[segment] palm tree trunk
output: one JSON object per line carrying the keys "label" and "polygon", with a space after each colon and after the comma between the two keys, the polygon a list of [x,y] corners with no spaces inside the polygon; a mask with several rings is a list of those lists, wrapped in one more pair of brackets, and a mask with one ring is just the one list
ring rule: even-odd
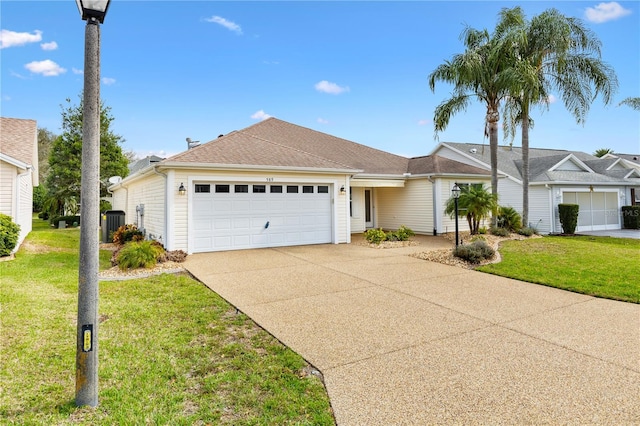
{"label": "palm tree trunk", "polygon": [[[488,106],[486,119],[489,132],[490,152],[491,178],[491,190],[492,194],[497,200],[498,194],[498,180],[497,176],[498,162],[497,156],[498,148],[498,130],[499,112],[497,106]],[[493,209],[491,224],[495,227],[497,223],[497,207]]]}
{"label": "palm tree trunk", "polygon": [[522,215],[522,227],[528,227],[529,199],[529,127],[528,102],[523,102],[522,137],[522,159],[523,163],[522,168],[523,202],[522,206],[523,210]]}

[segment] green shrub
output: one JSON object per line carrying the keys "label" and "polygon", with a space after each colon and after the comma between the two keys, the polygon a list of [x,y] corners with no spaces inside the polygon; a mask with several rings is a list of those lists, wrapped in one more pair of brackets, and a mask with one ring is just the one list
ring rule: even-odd
{"label": "green shrub", "polygon": [[45,211],[41,211],[43,212],[38,213],[38,218],[42,219],[43,220],[48,220],[49,218],[49,213]]}
{"label": "green shrub", "polygon": [[370,243],[375,244],[379,244],[387,239],[387,236],[385,232],[381,229],[372,229],[374,228],[367,230],[365,233],[365,239]]}
{"label": "green shrub", "polygon": [[122,270],[138,268],[143,267],[150,268],[157,264],[159,259],[164,252],[163,246],[153,241],[131,241],[124,245],[117,255],[117,259],[118,267]]}
{"label": "green shrub", "polygon": [[14,223],[11,217],[5,214],[0,213],[0,256],[6,256],[10,255],[14,248],[16,247],[19,236],[20,231],[20,227],[18,224]]}
{"label": "green shrub", "polygon": [[478,240],[469,244],[456,246],[453,251],[454,256],[458,257],[471,263],[477,264],[486,259],[490,259],[494,256],[495,252],[485,241]]}
{"label": "green shrub", "polygon": [[50,218],[50,222],[53,226],[54,228],[58,228],[59,224],[59,222],[64,221],[65,221],[67,226],[72,226],[75,222],[76,226],[80,223],[80,216],[74,215],[72,216],[60,216],[52,218]]}
{"label": "green shrub", "polygon": [[534,229],[529,227],[524,227],[519,230],[518,229],[518,234],[529,237],[535,234],[536,233]]}
{"label": "green shrub", "polygon": [[112,205],[110,201],[104,200],[101,199],[99,202],[99,211],[102,212],[112,210]]}
{"label": "green shrub", "polygon": [[640,205],[636,205],[632,206],[622,206],[623,226],[626,229],[640,229]]}
{"label": "green shrub", "polygon": [[559,204],[558,206],[560,223],[565,234],[574,234],[577,226],[579,210],[579,205],[575,204]]}
{"label": "green shrub", "polygon": [[370,243],[375,244],[379,244],[384,241],[407,241],[410,237],[416,234],[409,228],[403,225],[396,231],[392,231],[386,232],[381,229],[370,229],[365,232],[365,239]]}
{"label": "green shrub", "polygon": [[115,244],[122,245],[132,241],[142,241],[144,238],[144,234],[138,229],[136,225],[133,224],[121,225],[113,234],[112,240]]}
{"label": "green shrub", "polygon": [[508,237],[510,234],[509,230],[505,228],[499,227],[493,227],[490,229],[490,233],[493,235],[503,237]]}
{"label": "green shrub", "polygon": [[485,227],[479,227],[478,232],[478,234],[486,234],[487,232],[487,228]]}
{"label": "green shrub", "polygon": [[497,222],[499,227],[504,228],[510,231],[515,232],[521,228],[522,224],[521,215],[512,207],[505,206],[501,206],[498,210],[498,215]]}

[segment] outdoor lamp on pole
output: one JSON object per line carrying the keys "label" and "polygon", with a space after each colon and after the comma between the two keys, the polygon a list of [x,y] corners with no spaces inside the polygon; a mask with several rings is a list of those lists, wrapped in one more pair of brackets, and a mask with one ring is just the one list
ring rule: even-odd
{"label": "outdoor lamp on pole", "polygon": [[76,0],[82,19],[87,21],[85,33],[83,111],[81,185],[81,205],[78,298],[75,405],[96,407],[98,403],[98,288],[99,244],[100,152],[100,30],[99,25],[103,22],[111,0]]}
{"label": "outdoor lamp on pole", "polygon": [[455,246],[457,247],[459,244],[459,238],[458,215],[458,201],[461,191],[460,187],[455,182],[454,186],[451,191],[454,199],[455,205]]}

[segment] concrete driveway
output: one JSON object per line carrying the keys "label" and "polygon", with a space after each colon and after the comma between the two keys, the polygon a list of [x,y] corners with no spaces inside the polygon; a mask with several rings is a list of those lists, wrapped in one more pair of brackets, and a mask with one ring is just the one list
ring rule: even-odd
{"label": "concrete driveway", "polygon": [[322,372],[338,425],[517,424],[640,424],[640,305],[605,300],[421,260],[407,256],[410,252],[424,250],[426,246],[391,249],[374,249],[353,244],[305,246],[189,255],[185,267],[196,277],[318,368]]}

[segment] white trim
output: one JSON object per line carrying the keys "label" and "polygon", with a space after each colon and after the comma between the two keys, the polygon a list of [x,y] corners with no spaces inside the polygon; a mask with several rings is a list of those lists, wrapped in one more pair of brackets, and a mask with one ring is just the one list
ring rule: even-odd
{"label": "white trim", "polygon": [[552,172],[554,171],[559,167],[568,161],[572,161],[575,165],[590,173],[595,173],[592,169],[588,167],[585,163],[578,159],[574,154],[571,153],[557,163],[555,165],[548,169],[548,171]]}
{"label": "white trim", "polygon": [[8,155],[4,154],[0,152],[0,160],[4,161],[20,169],[25,170],[26,170],[32,166],[29,165]]}
{"label": "white trim", "polygon": [[[166,213],[165,222],[165,247],[169,250],[174,250],[175,232],[174,228],[175,218],[175,195],[178,189],[175,184],[175,170],[168,170],[166,179],[165,180],[166,185],[165,206],[165,215]],[[189,191],[187,190],[187,197]]]}

